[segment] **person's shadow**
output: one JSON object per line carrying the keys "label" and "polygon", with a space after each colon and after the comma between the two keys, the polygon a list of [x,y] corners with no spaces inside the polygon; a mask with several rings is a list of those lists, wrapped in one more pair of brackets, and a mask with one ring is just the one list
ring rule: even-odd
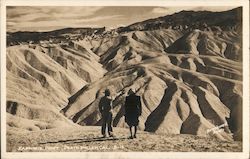
{"label": "person's shadow", "polygon": [[120,140],[124,140],[129,138],[123,137],[105,137],[107,138],[101,137],[96,137],[92,138],[80,139],[62,140],[54,141],[42,142],[38,144],[48,144],[63,143],[69,144],[76,143],[92,142],[98,142],[109,141]]}

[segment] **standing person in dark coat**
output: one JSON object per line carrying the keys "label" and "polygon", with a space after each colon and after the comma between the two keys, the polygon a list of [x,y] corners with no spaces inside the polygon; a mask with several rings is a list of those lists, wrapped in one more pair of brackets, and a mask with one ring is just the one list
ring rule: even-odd
{"label": "standing person in dark coat", "polygon": [[[136,95],[134,90],[130,89],[126,98],[125,103],[125,121],[128,125],[130,130],[130,139],[136,138],[137,127],[139,123],[139,119],[138,119],[141,114],[142,111],[141,104],[140,96],[138,96]],[[134,127],[134,136],[132,133],[132,127]]]}
{"label": "standing person in dark coat", "polygon": [[100,99],[99,106],[99,111],[101,112],[102,118],[102,125],[101,132],[104,138],[105,136],[106,138],[106,128],[108,129],[108,133],[110,137],[113,137],[112,122],[112,115],[113,117],[112,112],[112,100],[110,96],[110,92],[109,89],[106,89],[105,92],[105,96]]}

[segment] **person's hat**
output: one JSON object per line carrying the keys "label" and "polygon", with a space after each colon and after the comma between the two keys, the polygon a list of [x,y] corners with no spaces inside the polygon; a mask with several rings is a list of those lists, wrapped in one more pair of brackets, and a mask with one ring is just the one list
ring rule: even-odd
{"label": "person's hat", "polygon": [[109,96],[110,94],[110,90],[108,89],[106,89],[104,93],[106,95],[104,96]]}
{"label": "person's hat", "polygon": [[135,92],[135,91],[132,87],[128,92],[128,94],[134,94]]}

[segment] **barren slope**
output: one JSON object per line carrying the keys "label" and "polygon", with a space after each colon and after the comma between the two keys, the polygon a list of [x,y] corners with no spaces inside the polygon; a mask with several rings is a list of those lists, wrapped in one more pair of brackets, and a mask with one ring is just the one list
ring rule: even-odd
{"label": "barren slope", "polygon": [[[58,45],[45,46],[35,45],[30,46],[24,45],[14,46],[7,48],[7,112],[11,114],[7,116],[8,120],[7,121],[8,125],[33,130],[49,128],[53,125],[52,127],[65,126],[62,124],[54,124],[56,121],[61,122],[72,123],[59,112],[63,108],[68,104],[68,98],[83,86],[90,82],[92,82],[103,76],[105,71],[102,67],[102,65],[98,63],[99,57],[89,50],[87,50],[81,46],[77,45],[77,43],[72,43],[68,46],[64,46],[64,48]],[[25,119],[45,122],[45,128],[42,128],[33,124],[28,127]],[[12,115],[16,115],[13,118]],[[19,124],[20,122],[24,124]]]}
{"label": "barren slope", "polygon": [[[237,62],[238,59],[231,60],[224,56],[224,50],[216,52],[217,45],[210,45],[209,48],[215,52],[209,52],[208,47],[204,47],[202,50],[196,51],[187,47],[187,50],[178,52],[178,49],[183,49],[176,46],[180,41],[184,41],[190,45],[194,45],[191,41],[197,43],[197,32],[201,35],[209,33],[196,30],[186,34],[172,44],[173,39],[176,39],[180,33],[173,31],[169,35],[170,30],[157,31],[140,31],[130,32],[110,40],[114,43],[105,53],[100,54],[101,63],[110,71],[101,79],[85,86],[70,98],[70,102],[63,110],[66,116],[75,122],[84,125],[100,125],[100,115],[98,111],[98,102],[105,88],[109,88],[114,99],[115,111],[114,126],[125,127],[123,116],[123,105],[126,93],[131,88],[135,88],[137,92],[142,98],[143,106],[142,119],[140,123],[140,129],[155,132],[180,134],[184,133],[191,134],[206,135],[208,129],[227,123],[227,118],[229,126],[224,128],[224,132],[215,134],[218,138],[226,140],[232,140],[230,133],[234,132],[235,139],[240,139],[241,125],[241,114],[237,110],[241,110],[242,92],[242,67],[241,62]],[[101,44],[99,48],[107,47],[107,44]],[[226,54],[231,55],[235,53],[231,51]],[[168,32],[167,37],[164,33]],[[159,40],[164,38],[164,41]]]}

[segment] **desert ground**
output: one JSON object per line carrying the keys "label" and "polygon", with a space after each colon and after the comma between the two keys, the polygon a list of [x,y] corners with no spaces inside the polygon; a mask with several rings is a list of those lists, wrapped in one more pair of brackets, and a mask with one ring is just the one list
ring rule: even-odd
{"label": "desert ground", "polygon": [[242,142],[222,141],[215,138],[209,138],[186,134],[176,135],[156,134],[143,131],[139,131],[136,139],[128,139],[129,135],[129,130],[124,128],[114,128],[115,137],[111,137],[103,138],[100,132],[100,127],[94,126],[84,126],[82,127],[56,128],[47,130],[28,132],[17,132],[13,129],[14,133],[8,134],[7,142],[8,146],[8,151],[15,152],[30,152],[34,151],[43,152],[109,152],[131,152],[135,151],[148,152],[229,152],[240,152],[242,149]]}

